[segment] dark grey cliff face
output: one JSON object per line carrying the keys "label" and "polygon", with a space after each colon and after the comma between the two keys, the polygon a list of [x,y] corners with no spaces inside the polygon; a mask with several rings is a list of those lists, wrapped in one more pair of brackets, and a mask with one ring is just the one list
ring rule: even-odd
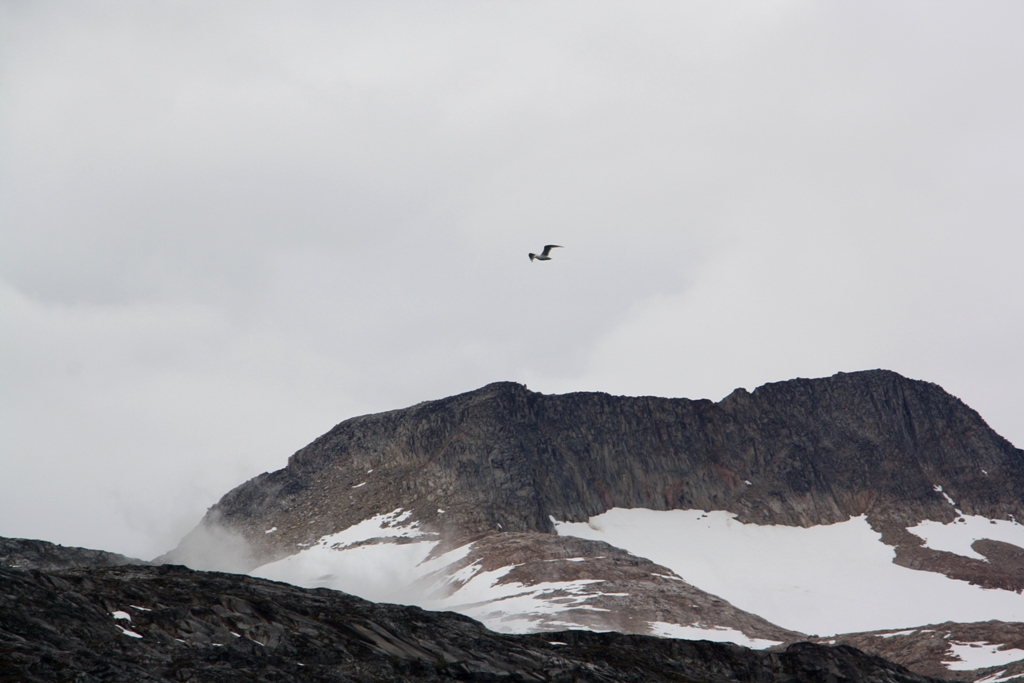
{"label": "dark grey cliff face", "polygon": [[925,518],[951,522],[957,512],[935,487],[941,486],[963,512],[997,518],[1024,517],[1024,453],[993,432],[977,413],[933,383],[911,380],[889,371],[870,371],[764,385],[751,393],[740,389],[721,401],[612,396],[599,393],[541,395],[514,383],[496,383],[472,392],[395,411],[347,420],[293,455],[284,469],[262,475],[230,491],[208,513],[205,524],[217,523],[244,536],[255,551],[251,564],[293,553],[301,545],[380,513],[400,508],[412,510],[422,527],[446,534],[468,534],[494,530],[551,532],[551,520],[584,521],[613,507],[734,511],[742,521],[802,526],[833,523],[864,513],[878,529],[902,529]]}

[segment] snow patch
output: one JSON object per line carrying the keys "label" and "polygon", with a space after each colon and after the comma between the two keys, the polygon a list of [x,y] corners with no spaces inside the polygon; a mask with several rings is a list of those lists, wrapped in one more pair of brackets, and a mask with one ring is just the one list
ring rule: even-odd
{"label": "snow patch", "polygon": [[263,532],[266,534],[269,534],[277,531],[277,527],[275,526]]}
{"label": "snow patch", "polygon": [[888,633],[880,634],[879,633],[879,637],[884,638],[890,638],[900,636],[909,635],[915,633],[918,629],[909,629],[907,630],[897,631]]}
{"label": "snow patch", "polygon": [[949,552],[965,557],[987,561],[985,557],[971,548],[974,541],[985,539],[1000,541],[1024,548],[1024,525],[1008,520],[995,520],[975,515],[963,515],[956,520],[947,524],[926,519],[916,526],[906,529],[911,533],[923,539],[926,547],[936,550]]}
{"label": "snow patch", "polygon": [[529,585],[518,582],[499,583],[516,565],[511,565],[490,571],[478,572],[446,599],[426,602],[420,605],[428,609],[450,609],[479,620],[493,630],[501,632],[528,632],[536,629],[540,622],[561,623],[566,627],[580,629],[580,625],[569,622],[560,622],[552,618],[569,609],[588,609],[598,611],[607,611],[585,604],[591,599],[602,594],[588,588],[594,584],[604,583],[599,580],[584,580],[557,582],[547,582]]}
{"label": "snow patch", "polygon": [[807,528],[742,524],[733,513],[723,511],[622,509],[616,508],[582,523],[555,522],[557,534],[607,542],[672,570],[686,582],[785,628],[824,635],[896,629],[918,624],[996,620],[1024,622],[1024,595],[1004,590],[988,590],[935,573],[909,569],[893,564],[894,549],[884,544],[863,515],[837,524]]}
{"label": "snow patch", "polygon": [[354,543],[368,539],[354,533],[346,538],[338,538],[343,533],[323,538],[319,543],[296,554],[258,568],[250,572],[253,576],[286,582],[305,587],[324,587],[344,591],[372,601],[414,604],[415,590],[410,587],[426,573],[422,566],[437,542],[418,542],[399,544],[388,542],[352,547]]}
{"label": "snow patch", "polygon": [[115,625],[122,631],[122,634],[133,638],[137,638],[141,639],[143,636],[133,631],[127,629],[119,625]]}
{"label": "snow patch", "polygon": [[1014,675],[1003,677],[1006,671],[1005,669],[976,680],[975,683],[1002,683],[1019,678],[1024,674],[1012,674]]}
{"label": "snow patch", "polygon": [[377,515],[335,534],[323,537],[319,540],[317,545],[327,548],[343,548],[373,539],[382,538],[412,538],[424,536],[423,532],[419,531],[417,522],[406,522],[413,513],[399,508],[391,512]]}
{"label": "snow patch", "polygon": [[[432,555],[439,542],[434,535],[423,534],[409,519],[412,513],[399,509],[363,521],[338,533],[323,537],[313,545],[296,554],[257,568],[251,575],[308,587],[324,587],[344,591],[372,601],[415,605],[432,610],[452,610],[477,619],[493,630],[503,632],[529,632],[544,628],[582,628],[578,621],[559,618],[559,614],[572,610],[608,611],[589,603],[598,597],[629,597],[624,593],[604,593],[599,589],[603,581],[594,579],[527,584],[507,579],[518,564],[485,571],[479,563],[464,564],[472,547],[471,543],[436,556]],[[578,562],[586,558],[574,557],[565,561]],[[403,543],[393,542],[399,538],[411,539]]]}
{"label": "snow patch", "polygon": [[129,613],[122,611],[118,610],[111,613],[115,620],[122,620],[133,621]]}
{"label": "snow patch", "polygon": [[943,487],[939,485],[933,485],[934,490],[942,494],[949,504],[954,507],[958,513],[960,512],[954,500],[947,493],[943,491]]}
{"label": "snow patch", "polygon": [[693,640],[704,640],[716,642],[732,642],[753,649],[764,649],[781,644],[781,641],[774,641],[762,639],[753,639],[734,629],[722,627],[708,628],[703,628],[696,625],[685,626],[677,624],[664,622],[650,622],[651,634],[660,637]]}
{"label": "snow patch", "polygon": [[353,489],[359,488],[366,485],[367,482],[363,482],[361,483],[360,483],[351,487]]}
{"label": "snow patch", "polygon": [[1024,659],[1024,650],[1014,649],[1001,649],[1002,644],[991,644],[985,641],[960,643],[955,641],[951,641],[946,655],[956,660],[943,662],[948,669],[956,671],[973,670],[1005,665],[1019,660]]}

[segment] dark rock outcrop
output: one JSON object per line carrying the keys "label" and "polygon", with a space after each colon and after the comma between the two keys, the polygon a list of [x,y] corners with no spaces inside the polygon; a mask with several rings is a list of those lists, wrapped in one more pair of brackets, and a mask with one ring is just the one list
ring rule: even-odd
{"label": "dark rock outcrop", "polygon": [[80,567],[111,567],[132,564],[150,564],[145,561],[110,552],[76,547],[68,547],[40,540],[28,539],[0,538],[0,566],[21,569],[58,570]]}
{"label": "dark rock outcrop", "polygon": [[0,681],[35,683],[112,681],[301,682],[503,681],[757,683],[927,683],[933,680],[852,648],[799,643],[779,652],[759,652],[728,644],[665,640],[651,637],[578,632],[522,636],[499,635],[462,616],[391,605],[377,605],[332,590],[309,590],[244,576],[191,571],[181,566],[130,566],[52,571],[0,569]]}
{"label": "dark rock outcrop", "polygon": [[[802,526],[835,523],[863,513],[890,544],[917,548],[921,540],[902,531],[925,518],[949,522],[958,514],[937,486],[965,513],[1004,519],[1024,516],[1024,453],[991,430],[977,413],[936,385],[879,370],[768,384],[750,392],[739,389],[721,401],[612,396],[599,393],[541,395],[514,383],[496,383],[472,392],[395,411],[348,419],[293,455],[284,469],[259,476],[229,492],[212,508],[199,528],[165,559],[173,560],[211,528],[226,529],[245,538],[252,553],[241,569],[296,552],[299,546],[396,507],[411,510],[424,528],[460,536],[494,530],[549,533],[552,519],[582,522],[613,507],[688,508],[735,511],[741,521]],[[907,563],[950,554],[921,549],[905,557]],[[998,576],[994,585],[1018,580]],[[953,555],[944,564],[960,566]]]}

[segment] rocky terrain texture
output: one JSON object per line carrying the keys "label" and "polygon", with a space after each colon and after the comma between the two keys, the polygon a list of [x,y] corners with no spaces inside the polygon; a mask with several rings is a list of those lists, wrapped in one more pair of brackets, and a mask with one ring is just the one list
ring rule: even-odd
{"label": "rocky terrain texture", "polygon": [[577,605],[535,623],[532,631],[564,630],[567,622],[578,628],[636,634],[648,634],[652,622],[694,625],[706,629],[721,627],[736,629],[751,638],[786,643],[807,640],[807,635],[776,626],[763,618],[737,608],[725,600],[692,586],[669,569],[605,543],[569,537],[523,533],[490,533],[471,539],[473,545],[466,557],[444,569],[447,589],[453,592],[460,587],[459,574],[472,565],[485,572],[511,566],[511,570],[497,581],[497,585],[516,584],[527,586],[550,582],[594,582],[565,593],[557,591],[549,594],[549,599]]}
{"label": "rocky terrain texture", "polygon": [[973,623],[942,623],[904,630],[846,634],[828,638],[812,638],[811,641],[829,644],[846,644],[885,658],[923,674],[952,680],[959,679],[976,680],[993,677],[1005,679],[1024,675],[1024,659],[1007,664],[971,670],[950,670],[948,665],[952,658],[949,646],[957,644],[977,647],[995,646],[1002,650],[1011,649],[1024,651],[1024,624],[995,621]]}
{"label": "rocky terrain texture", "polygon": [[0,536],[0,567],[29,569],[58,570],[79,567],[111,567],[132,564],[150,564],[145,561],[105,551],[63,546],[40,540],[4,538]]}
{"label": "rocky terrain texture", "polygon": [[[927,548],[905,528],[926,519],[949,523],[962,512],[997,519],[1024,518],[1024,453],[991,430],[977,413],[937,385],[878,370],[768,384],[750,392],[740,388],[721,401],[612,396],[596,392],[544,396],[515,383],[495,383],[472,392],[395,411],[346,420],[292,456],[284,469],[258,476],[226,494],[176,549],[160,560],[243,571],[287,555],[382,511],[410,509],[422,528],[450,538],[493,532],[552,533],[552,519],[580,522],[613,508],[729,510],[745,522],[802,526],[835,523],[864,513],[885,542],[897,548],[897,563],[997,588],[1024,590],[1021,549],[1001,543],[977,548],[989,561],[976,560]],[[213,537],[220,548],[232,540],[247,551],[220,566],[204,557]]]}
{"label": "rocky terrain texture", "polygon": [[798,643],[778,652],[759,652],[728,644],[682,641],[608,633],[573,632],[539,635],[509,636],[492,633],[470,619],[451,613],[431,613],[412,607],[373,604],[336,591],[304,589],[245,576],[194,571],[178,566],[129,565],[51,570],[0,568],[0,681],[35,683],[114,681],[171,681],[380,682],[461,680],[496,681],[759,683],[926,683],[934,680],[851,647]]}

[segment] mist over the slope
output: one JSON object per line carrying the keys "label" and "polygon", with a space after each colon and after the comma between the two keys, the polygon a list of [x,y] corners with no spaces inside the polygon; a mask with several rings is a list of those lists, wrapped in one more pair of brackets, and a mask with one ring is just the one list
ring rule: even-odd
{"label": "mist over the slope", "polygon": [[206,517],[185,535],[175,547],[154,559],[156,563],[180,564],[196,570],[215,571],[234,573],[247,573],[261,564],[247,539],[239,532],[223,524],[216,513]]}
{"label": "mist over the slope", "polygon": [[[1015,261],[1024,248],[1019,188],[1024,177],[1024,46],[1017,36],[1024,9],[1014,2],[825,5],[782,1],[725,3],[349,4],[181,3],[130,7],[91,2],[0,5],[0,494],[0,535],[34,537],[150,558],[172,547],[225,491],[258,473],[282,467],[287,456],[344,418],[466,391],[496,380],[516,380],[542,392],[585,390],[719,399],[738,386],[880,366],[937,383],[963,399],[1019,447],[1024,444],[1024,370],[1016,344],[1024,332],[1024,276]],[[530,263],[526,255],[550,242],[565,245],[549,263]]]}

